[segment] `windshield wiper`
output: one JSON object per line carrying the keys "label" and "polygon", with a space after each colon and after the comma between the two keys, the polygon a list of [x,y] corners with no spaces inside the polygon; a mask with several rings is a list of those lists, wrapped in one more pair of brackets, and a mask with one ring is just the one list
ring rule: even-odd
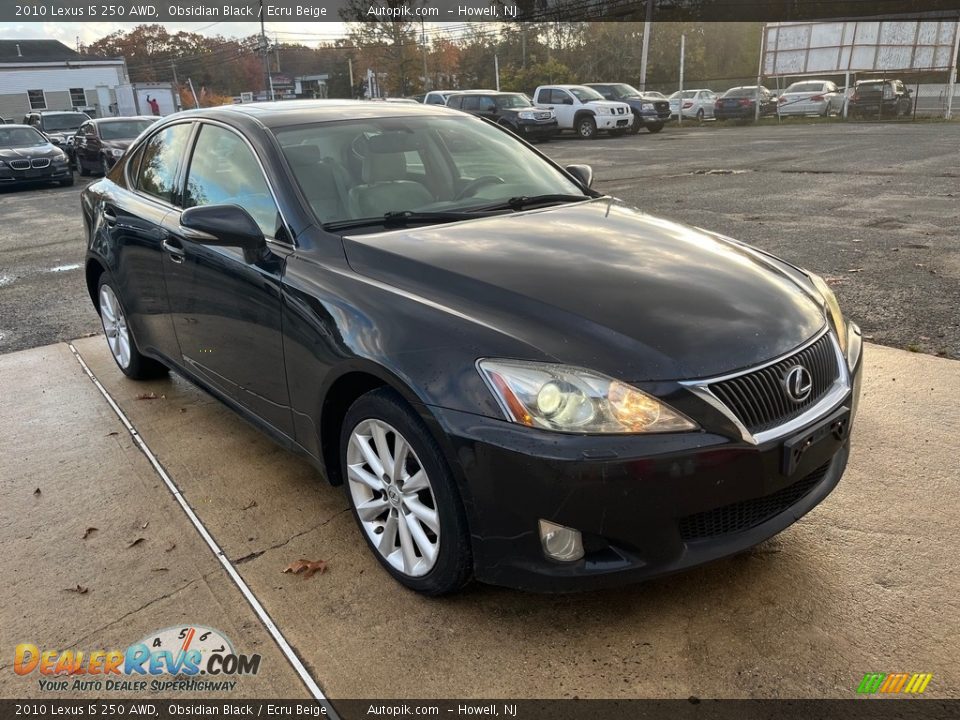
{"label": "windshield wiper", "polygon": [[483,211],[489,211],[503,209],[509,209],[517,211],[530,207],[539,205],[554,204],[581,201],[592,199],[588,196],[584,195],[562,194],[545,194],[533,196],[516,196],[502,202],[477,209]]}
{"label": "windshield wiper", "polygon": [[486,213],[467,211],[443,211],[421,212],[407,210],[386,212],[383,216],[329,222],[322,225],[324,229],[333,231],[347,229],[381,225],[385,227],[402,227],[412,224],[423,224],[449,222],[484,217]]}

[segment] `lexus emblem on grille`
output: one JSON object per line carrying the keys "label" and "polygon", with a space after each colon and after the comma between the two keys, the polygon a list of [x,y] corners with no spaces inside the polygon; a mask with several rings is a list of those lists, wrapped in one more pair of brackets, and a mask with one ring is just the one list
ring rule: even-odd
{"label": "lexus emblem on grille", "polygon": [[791,368],[784,376],[783,382],[787,395],[793,402],[798,403],[802,402],[808,398],[812,391],[812,378],[809,371],[800,364]]}

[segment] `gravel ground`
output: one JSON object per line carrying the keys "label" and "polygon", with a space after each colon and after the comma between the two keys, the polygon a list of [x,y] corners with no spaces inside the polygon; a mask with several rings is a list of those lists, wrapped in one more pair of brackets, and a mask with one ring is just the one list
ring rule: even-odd
{"label": "gravel ground", "polygon": [[[859,322],[868,338],[883,344],[960,360],[960,123],[888,123],[740,126],[711,124],[666,127],[661,133],[584,141],[561,139],[540,147],[560,163],[591,163],[596,173],[595,186],[655,214],[714,230],[754,244],[828,277],[849,316]],[[27,348],[98,332],[100,326],[83,285],[84,242],[78,195],[88,180],[80,178],[75,188],[0,189],[0,353]]]}

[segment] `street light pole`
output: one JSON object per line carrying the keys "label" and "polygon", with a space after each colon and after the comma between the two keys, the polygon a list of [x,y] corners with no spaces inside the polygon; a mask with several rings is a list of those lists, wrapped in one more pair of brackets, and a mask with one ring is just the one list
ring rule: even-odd
{"label": "street light pole", "polygon": [[642,47],[641,57],[640,82],[640,91],[645,92],[648,54],[654,4],[657,0],[646,0],[646,17],[644,25]]}
{"label": "street light pole", "polygon": [[268,100],[274,100],[273,94],[272,81],[269,64],[269,46],[265,32],[265,26],[263,16],[263,0],[259,0],[260,10],[260,23],[261,29],[258,49],[262,56],[263,60],[265,83],[265,94],[269,92]]}

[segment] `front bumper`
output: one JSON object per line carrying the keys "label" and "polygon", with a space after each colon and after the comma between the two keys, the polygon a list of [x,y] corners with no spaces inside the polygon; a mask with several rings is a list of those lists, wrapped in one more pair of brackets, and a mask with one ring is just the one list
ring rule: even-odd
{"label": "front bumper", "polygon": [[72,171],[68,164],[60,165],[52,164],[44,169],[15,170],[8,167],[0,168],[0,184],[6,185],[51,182],[66,179],[72,176]]}
{"label": "front bumper", "polygon": [[[831,410],[789,435],[757,445],[708,432],[641,436],[579,436],[532,430],[511,423],[455,411],[431,408],[459,481],[470,524],[476,577],[480,581],[534,591],[561,592],[614,586],[675,572],[743,551],[782,531],[822,501],[839,482],[849,457],[849,430],[856,412],[863,356],[851,374],[850,390]],[[539,518],[581,531],[586,556],[568,564],[545,558],[538,531]],[[790,476],[783,475],[784,441],[797,437],[846,407],[849,412],[845,433],[825,436],[801,456]]]}
{"label": "front bumper", "polygon": [[558,133],[558,124],[556,120],[546,121],[548,122],[531,120],[531,121],[520,120],[518,124],[519,133],[523,137],[538,138],[551,137]]}
{"label": "front bumper", "polygon": [[597,128],[600,130],[623,129],[628,128],[633,119],[627,115],[594,115]]}

